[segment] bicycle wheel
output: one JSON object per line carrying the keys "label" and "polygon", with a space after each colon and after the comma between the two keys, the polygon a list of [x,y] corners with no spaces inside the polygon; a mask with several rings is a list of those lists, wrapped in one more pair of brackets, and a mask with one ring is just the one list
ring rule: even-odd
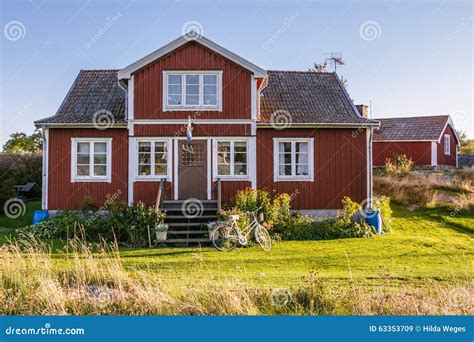
{"label": "bicycle wheel", "polygon": [[256,240],[264,251],[268,251],[270,250],[272,245],[272,241],[269,233],[268,230],[259,224],[256,228],[255,231],[255,236]]}
{"label": "bicycle wheel", "polygon": [[214,247],[220,251],[226,251],[228,252],[233,250],[238,244],[238,233],[235,227],[231,225],[227,224],[223,224],[216,227],[211,233],[211,237]]}

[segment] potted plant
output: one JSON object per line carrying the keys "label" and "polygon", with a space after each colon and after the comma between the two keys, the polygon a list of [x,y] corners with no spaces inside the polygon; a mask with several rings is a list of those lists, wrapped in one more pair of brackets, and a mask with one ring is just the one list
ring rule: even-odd
{"label": "potted plant", "polygon": [[168,224],[164,223],[160,223],[155,226],[156,238],[157,241],[165,241],[167,238],[167,232],[169,228]]}

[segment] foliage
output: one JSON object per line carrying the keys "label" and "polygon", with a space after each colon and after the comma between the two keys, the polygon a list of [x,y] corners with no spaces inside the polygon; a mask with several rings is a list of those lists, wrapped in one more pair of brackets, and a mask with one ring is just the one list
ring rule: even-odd
{"label": "foliage", "polygon": [[247,188],[247,189],[238,191],[234,198],[233,203],[236,209],[237,209],[241,212],[246,212],[258,210],[259,214],[263,214],[264,219],[273,229],[275,233],[281,232],[290,221],[290,203],[291,199],[289,195],[284,193],[282,194],[275,194],[263,189],[256,189]]}
{"label": "foliage", "polygon": [[41,194],[42,172],[42,158],[41,154],[31,153],[20,154],[6,153],[0,153],[0,212],[3,212],[4,203],[9,199],[17,196],[13,188],[14,185],[25,184],[28,182],[36,182],[37,186],[32,189],[31,194],[32,198],[38,198]]}
{"label": "foliage", "polygon": [[43,143],[41,131],[37,129],[32,134],[28,136],[27,134],[18,132],[14,133],[10,135],[10,139],[4,144],[3,148],[4,152],[13,153],[22,153],[26,152],[30,153],[41,152],[42,150],[42,143]]}
{"label": "foliage", "polygon": [[30,233],[40,238],[56,238],[67,239],[78,237],[90,241],[99,241],[103,239],[107,241],[116,241],[127,245],[140,246],[146,245],[148,241],[148,230],[153,231],[156,225],[164,222],[164,213],[156,214],[152,208],[141,203],[123,208],[121,205],[114,204],[108,207],[109,211],[84,212],[62,211],[44,221],[37,224],[18,229],[18,233]]}
{"label": "foliage", "polygon": [[82,210],[86,212],[91,211],[97,210],[97,207],[93,198],[94,197],[88,196],[84,196],[82,207]]}
{"label": "foliage", "polygon": [[401,155],[398,154],[394,155],[393,160],[389,158],[386,161],[385,166],[385,170],[386,174],[391,175],[396,175],[405,174],[409,173],[412,169],[414,163],[412,159],[407,157],[404,153]]}
{"label": "foliage", "polygon": [[466,140],[463,144],[462,142],[459,150],[459,153],[466,154],[474,154],[474,139],[469,139],[471,140]]}

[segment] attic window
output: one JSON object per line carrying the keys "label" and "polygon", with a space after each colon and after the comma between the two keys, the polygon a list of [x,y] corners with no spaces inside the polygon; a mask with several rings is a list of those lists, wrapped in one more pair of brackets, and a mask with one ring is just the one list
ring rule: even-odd
{"label": "attic window", "polygon": [[177,71],[163,71],[163,111],[203,110],[222,110],[222,71],[191,71],[187,72]]}

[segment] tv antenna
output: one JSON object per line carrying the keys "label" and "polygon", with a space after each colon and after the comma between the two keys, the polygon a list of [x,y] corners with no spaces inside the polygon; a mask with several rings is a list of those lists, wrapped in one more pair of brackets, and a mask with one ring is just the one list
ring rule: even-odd
{"label": "tv antenna", "polygon": [[330,65],[334,67],[334,72],[337,72],[337,66],[340,65],[345,65],[345,64],[342,59],[342,53],[340,52],[332,52],[330,53],[326,53],[323,55],[328,55],[325,60],[325,63],[328,63],[328,61]]}

